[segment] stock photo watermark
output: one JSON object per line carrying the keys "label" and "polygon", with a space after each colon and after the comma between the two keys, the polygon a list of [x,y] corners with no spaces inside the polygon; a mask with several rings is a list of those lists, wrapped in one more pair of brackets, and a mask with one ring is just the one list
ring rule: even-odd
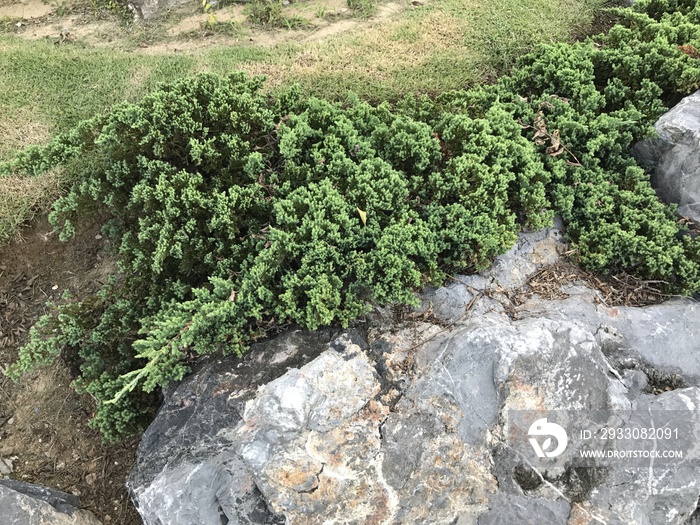
{"label": "stock photo watermark", "polygon": [[697,459],[700,452],[695,448],[693,430],[700,415],[698,411],[645,410],[629,411],[614,410],[570,411],[513,410],[506,412],[506,442],[524,460],[536,466],[598,466],[615,463],[629,467],[647,468],[651,466],[667,466],[672,463]]}

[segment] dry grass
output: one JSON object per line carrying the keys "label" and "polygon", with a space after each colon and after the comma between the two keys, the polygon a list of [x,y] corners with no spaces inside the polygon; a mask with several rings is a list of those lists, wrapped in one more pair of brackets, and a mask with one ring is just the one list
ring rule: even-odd
{"label": "dry grass", "polygon": [[423,14],[409,13],[403,18],[383,21],[358,33],[341,36],[334,41],[311,43],[304,46],[286,60],[272,63],[246,63],[243,67],[251,72],[266,74],[273,86],[295,82],[328,98],[343,99],[349,89],[371,101],[391,100],[412,92],[433,92],[463,87],[480,79],[477,55],[464,44],[464,35],[469,29],[467,21],[438,10],[433,10]]}
{"label": "dry grass", "polygon": [[19,239],[21,235],[20,227],[30,221],[37,214],[47,212],[53,202],[60,194],[62,179],[59,171],[51,171],[43,174],[39,177],[30,177],[14,175],[0,178],[0,184],[3,188],[0,192],[0,245]]}
{"label": "dry grass", "polygon": [[45,123],[39,114],[26,107],[22,108],[11,108],[0,104],[0,114],[5,115],[0,120],[0,161],[6,160],[10,158],[13,152],[23,149],[30,145],[44,143],[48,141],[50,137],[51,127]]}

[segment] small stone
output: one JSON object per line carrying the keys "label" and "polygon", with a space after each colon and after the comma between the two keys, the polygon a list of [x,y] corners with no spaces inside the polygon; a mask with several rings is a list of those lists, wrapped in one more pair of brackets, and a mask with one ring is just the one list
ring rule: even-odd
{"label": "small stone", "polygon": [[96,236],[95,234],[95,238],[96,240],[100,240],[104,237],[102,235],[98,234]]}
{"label": "small stone", "polygon": [[1,458],[3,459],[0,459],[0,474],[3,475],[7,475],[11,474],[14,470],[13,466],[13,462],[9,459],[5,458]]}

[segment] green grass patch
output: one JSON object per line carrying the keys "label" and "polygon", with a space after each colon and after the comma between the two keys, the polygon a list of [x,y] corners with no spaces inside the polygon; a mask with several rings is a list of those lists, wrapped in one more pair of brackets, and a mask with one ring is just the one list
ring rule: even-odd
{"label": "green grass patch", "polygon": [[248,5],[246,11],[248,19],[255,25],[261,26],[267,28],[271,28],[294,29],[303,28],[309,25],[309,21],[302,17],[297,15],[289,15],[285,14],[282,0],[252,0]]}
{"label": "green grass patch", "polygon": [[[237,48],[221,53],[212,52],[205,57],[172,54],[150,55],[75,45],[56,46],[46,41],[30,41],[0,35],[0,107],[3,111],[0,117],[0,129],[21,129],[36,121],[44,123],[53,134],[68,130],[79,122],[102,112],[119,102],[139,99],[161,82],[171,82],[201,70],[210,70],[222,73],[268,56],[268,51],[251,48]],[[16,150],[0,147],[0,159],[8,159]]]}
{"label": "green grass patch", "polygon": [[377,0],[347,0],[347,6],[358,16],[366,18],[374,14],[377,10],[378,4]]}
{"label": "green grass patch", "polygon": [[[566,40],[592,22],[601,0],[495,0],[488,2],[438,0],[426,6],[406,11],[403,15],[371,25],[361,31],[310,44],[282,44],[271,48],[238,46],[205,49],[193,54],[150,54],[84,46],[80,42],[57,46],[45,41],[26,40],[10,35],[0,35],[0,130],[9,130],[5,136],[23,134],[24,140],[5,140],[0,147],[0,161],[9,159],[17,150],[31,143],[44,143],[50,135],[69,130],[79,122],[103,112],[118,102],[138,100],[161,82],[171,82],[191,74],[204,71],[225,74],[238,70],[266,74],[269,79],[265,88],[274,94],[297,82],[307,94],[331,100],[344,100],[350,90],[368,102],[395,101],[410,93],[438,93],[446,90],[462,88],[492,79],[507,70],[516,58],[536,44]],[[10,210],[0,210],[0,216],[15,227],[24,215],[13,216]],[[40,133],[20,133],[25,129],[38,127]]]}
{"label": "green grass patch", "polygon": [[537,2],[531,2],[527,0],[511,0],[503,2],[445,2],[444,7],[446,12],[465,22],[469,30],[464,33],[464,45],[482,56],[490,75],[499,76],[510,70],[518,57],[529,51],[537,44],[568,40],[572,37],[588,33],[594,15],[601,7],[602,3],[598,0],[544,0]]}

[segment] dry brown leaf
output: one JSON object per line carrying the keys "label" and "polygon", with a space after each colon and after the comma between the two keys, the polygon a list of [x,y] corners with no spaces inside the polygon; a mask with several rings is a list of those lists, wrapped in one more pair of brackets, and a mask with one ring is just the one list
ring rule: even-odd
{"label": "dry brown leaf", "polygon": [[549,154],[551,157],[555,157],[561,154],[565,151],[565,148],[562,146],[557,150],[553,152],[549,152]]}
{"label": "dry brown leaf", "polygon": [[676,46],[678,50],[694,59],[700,59],[700,52],[691,44],[687,44],[683,45]]}

